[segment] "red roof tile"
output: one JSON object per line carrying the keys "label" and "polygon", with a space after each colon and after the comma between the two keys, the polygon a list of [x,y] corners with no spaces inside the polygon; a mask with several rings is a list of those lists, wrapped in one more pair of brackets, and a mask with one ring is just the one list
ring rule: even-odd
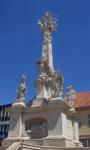
{"label": "red roof tile", "polygon": [[86,107],[90,108],[90,92],[83,92],[79,93],[76,93],[75,107],[76,108],[88,108]]}

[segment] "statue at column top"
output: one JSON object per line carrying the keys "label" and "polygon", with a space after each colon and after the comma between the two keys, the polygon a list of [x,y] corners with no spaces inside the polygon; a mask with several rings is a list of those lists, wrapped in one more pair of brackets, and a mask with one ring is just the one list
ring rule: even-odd
{"label": "statue at column top", "polygon": [[38,25],[39,23],[41,27],[41,31],[44,33],[47,32],[51,33],[56,30],[57,22],[56,24],[56,19],[53,14],[52,14],[48,12],[46,13],[45,14],[42,19],[43,20],[39,20]]}
{"label": "statue at column top", "polygon": [[26,76],[24,75],[22,75],[22,77],[20,81],[20,83],[17,90],[17,99],[23,99],[24,101],[24,95],[25,97],[27,87],[26,86]]}

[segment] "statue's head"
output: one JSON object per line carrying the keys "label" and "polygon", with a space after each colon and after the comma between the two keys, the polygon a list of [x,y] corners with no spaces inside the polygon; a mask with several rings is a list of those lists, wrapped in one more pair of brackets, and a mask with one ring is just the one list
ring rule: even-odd
{"label": "statue's head", "polygon": [[26,78],[26,77],[23,73],[21,81],[22,80],[24,80],[25,82]]}

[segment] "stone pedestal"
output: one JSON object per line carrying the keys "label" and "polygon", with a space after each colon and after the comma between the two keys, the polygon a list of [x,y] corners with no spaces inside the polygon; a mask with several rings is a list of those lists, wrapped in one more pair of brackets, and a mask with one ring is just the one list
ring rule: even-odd
{"label": "stone pedestal", "polygon": [[14,103],[9,111],[10,113],[10,122],[9,135],[6,141],[8,140],[8,141],[12,140],[12,142],[17,140],[19,141],[21,140],[29,142],[32,144],[34,143],[36,146],[38,142],[38,145],[45,146],[67,147],[79,147],[80,145],[80,143],[78,139],[78,129],[77,122],[76,118],[77,118],[75,113],[76,112],[72,113],[67,105],[63,102],[61,98],[57,98],[46,101],[44,100],[46,99],[35,100],[31,106],[30,107],[26,106],[25,106],[24,102],[23,104],[18,103]]}
{"label": "stone pedestal", "polygon": [[26,106],[24,102],[23,101],[19,101],[18,103],[18,101],[14,103],[13,104],[9,110],[8,110],[10,114],[10,121],[9,130],[8,139],[11,139],[9,138],[14,139],[18,139],[22,137],[22,131],[23,133],[22,129],[23,123],[22,117],[23,119],[23,110]]}

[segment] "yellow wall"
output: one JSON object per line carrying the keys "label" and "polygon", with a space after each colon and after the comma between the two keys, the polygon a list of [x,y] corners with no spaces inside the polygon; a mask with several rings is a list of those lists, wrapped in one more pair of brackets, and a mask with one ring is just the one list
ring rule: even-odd
{"label": "yellow wall", "polygon": [[79,135],[90,135],[90,127],[88,125],[88,115],[90,114],[90,110],[85,110],[83,111],[78,111],[79,114],[81,118],[81,128],[79,128]]}

